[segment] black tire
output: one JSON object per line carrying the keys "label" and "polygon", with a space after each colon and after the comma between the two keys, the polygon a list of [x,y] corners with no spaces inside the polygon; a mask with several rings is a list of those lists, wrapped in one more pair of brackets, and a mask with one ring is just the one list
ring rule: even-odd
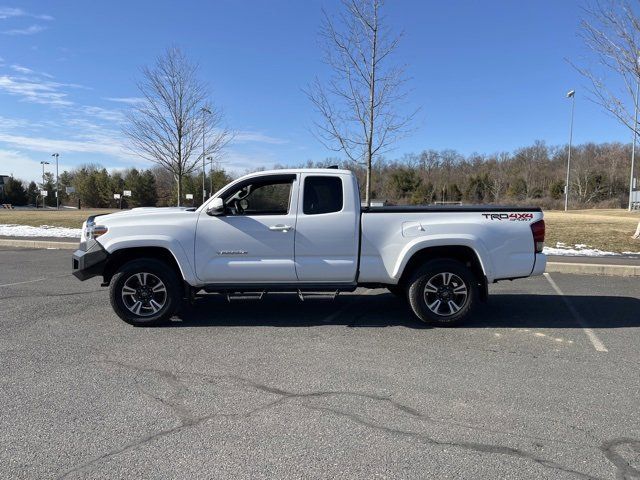
{"label": "black tire", "polygon": [[[180,305],[182,297],[182,290],[179,277],[173,268],[160,260],[150,258],[131,261],[123,265],[112,278],[110,289],[110,301],[113,309],[122,320],[134,326],[157,326],[167,321],[176,311]],[[129,293],[132,289],[137,293]],[[135,303],[140,301],[140,306]],[[143,283],[140,279],[145,279]]]}
{"label": "black tire", "polygon": [[431,325],[447,327],[458,325],[466,320],[469,316],[478,299],[478,280],[472,271],[461,262],[451,259],[429,260],[413,275],[409,283],[408,297],[412,310],[420,320]]}

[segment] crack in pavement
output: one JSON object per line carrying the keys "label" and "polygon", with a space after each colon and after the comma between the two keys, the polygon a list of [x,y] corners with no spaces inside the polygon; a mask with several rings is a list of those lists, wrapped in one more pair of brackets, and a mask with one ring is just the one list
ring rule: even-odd
{"label": "crack in pavement", "polygon": [[425,444],[446,447],[458,448],[478,453],[501,454],[532,461],[542,466],[552,469],[575,475],[580,478],[587,479],[599,479],[597,477],[566,467],[554,461],[540,457],[535,454],[517,448],[476,442],[464,442],[440,441],[425,434],[402,429],[384,426],[367,419],[359,415],[327,407],[306,407],[315,410],[322,411],[345,417],[354,422],[363,426],[397,436],[409,438],[413,439]]}
{"label": "crack in pavement", "polygon": [[640,470],[631,466],[630,462],[624,458],[622,454],[617,452],[622,448],[619,447],[628,447],[634,451],[635,453],[640,455],[640,440],[628,438],[618,438],[607,441],[602,444],[601,448],[607,459],[617,468],[616,477],[620,480],[635,480],[640,479]]}
{"label": "crack in pavement", "polygon": [[[534,462],[546,468],[571,474],[583,479],[596,479],[599,478],[567,467],[557,462],[518,448],[486,443],[459,441],[442,441],[423,433],[384,425],[358,414],[334,408],[309,404],[304,400],[340,396],[346,396],[382,402],[403,413],[417,419],[440,424],[451,424],[465,428],[496,434],[501,434],[556,443],[562,443],[593,448],[599,446],[529,436],[507,432],[502,432],[452,421],[432,418],[411,407],[398,402],[387,396],[351,391],[318,391],[306,393],[297,393],[266,385],[235,375],[212,375],[184,372],[176,373],[166,370],[148,367],[141,367],[110,359],[99,353],[100,359],[91,363],[102,365],[110,365],[139,373],[156,375],[165,381],[175,392],[168,397],[154,394],[141,386],[136,379],[137,389],[142,395],[170,410],[178,419],[178,425],[148,434],[126,444],[89,459],[63,472],[58,478],[63,479],[74,473],[80,472],[106,459],[131,450],[157,439],[201,424],[217,417],[245,418],[272,408],[290,400],[301,400],[300,407],[342,417],[362,426],[395,436],[407,438],[427,445],[456,448],[482,454],[494,454],[505,455]],[[230,413],[214,413],[198,416],[194,415],[183,403],[183,396],[188,389],[185,379],[180,377],[199,377],[212,384],[220,380],[232,380],[244,386],[279,397],[271,401],[244,412]],[[619,479],[640,479],[640,472],[631,466],[615,449],[623,445],[629,445],[640,453],[640,442],[629,439],[616,439],[605,443],[600,448],[617,469]]]}

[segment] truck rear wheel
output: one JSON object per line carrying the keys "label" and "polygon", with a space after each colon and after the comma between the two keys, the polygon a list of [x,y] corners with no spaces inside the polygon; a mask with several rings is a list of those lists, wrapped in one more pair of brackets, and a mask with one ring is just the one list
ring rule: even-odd
{"label": "truck rear wheel", "polygon": [[477,280],[472,271],[459,261],[451,259],[441,259],[428,261],[415,273],[409,283],[408,297],[412,309],[418,318],[431,325],[448,327],[458,325],[467,319],[478,298]]}
{"label": "truck rear wheel", "polygon": [[131,261],[123,265],[112,278],[110,292],[110,302],[117,315],[126,322],[135,326],[156,326],[168,320],[176,312],[181,300],[181,292],[179,279],[174,269],[165,263],[155,259],[149,258]]}

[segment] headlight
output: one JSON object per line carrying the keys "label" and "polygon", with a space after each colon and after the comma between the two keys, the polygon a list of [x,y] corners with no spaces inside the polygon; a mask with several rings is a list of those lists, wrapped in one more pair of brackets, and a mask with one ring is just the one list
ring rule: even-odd
{"label": "headlight", "polygon": [[86,223],[83,233],[83,240],[94,239],[108,232],[108,227],[101,225],[96,225],[90,218]]}

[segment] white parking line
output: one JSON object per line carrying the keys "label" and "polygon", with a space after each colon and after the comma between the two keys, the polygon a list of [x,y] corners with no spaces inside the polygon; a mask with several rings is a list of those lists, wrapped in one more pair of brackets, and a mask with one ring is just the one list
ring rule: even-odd
{"label": "white parking line", "polygon": [[544,273],[544,275],[553,288],[561,297],[569,310],[577,322],[582,326],[583,330],[596,350],[600,352],[608,352],[608,350],[592,329],[588,327],[585,321],[569,300],[548,273]]}
{"label": "white parking line", "polygon": [[26,281],[13,283],[5,284],[0,285],[0,287],[4,287],[18,285],[24,284],[37,282],[42,281],[47,279],[47,277],[43,277],[37,279]]}
{"label": "white parking line", "polygon": [[4,284],[0,284],[0,287],[5,287],[24,284],[39,282],[44,280],[58,278],[69,276],[72,274],[64,274],[62,275],[58,275],[51,277],[43,277],[36,279],[25,281],[13,283]]}

